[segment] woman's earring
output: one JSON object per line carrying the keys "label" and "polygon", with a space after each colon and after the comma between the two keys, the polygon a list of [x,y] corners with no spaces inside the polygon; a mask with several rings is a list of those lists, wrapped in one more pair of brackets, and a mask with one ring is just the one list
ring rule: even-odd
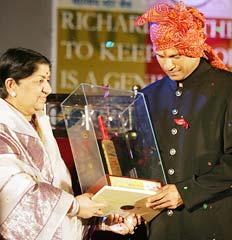
{"label": "woman's earring", "polygon": [[16,92],[13,91],[10,95],[12,96],[10,97],[16,97]]}

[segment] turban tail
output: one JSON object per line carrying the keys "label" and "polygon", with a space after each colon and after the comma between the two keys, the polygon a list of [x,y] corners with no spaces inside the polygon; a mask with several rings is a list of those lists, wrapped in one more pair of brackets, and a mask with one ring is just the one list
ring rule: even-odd
{"label": "turban tail", "polygon": [[191,57],[203,57],[207,58],[212,66],[216,67],[221,69],[228,70],[228,69],[219,57],[209,45],[205,42],[207,38],[205,32],[204,34],[205,19],[204,15],[195,8],[189,7],[185,7],[183,3],[173,4],[173,5],[166,3],[162,3],[156,5],[143,14],[142,16],[138,17],[135,23],[137,26],[142,25],[146,23],[150,23],[150,37],[153,44],[154,49],[159,50],[163,50],[174,47],[178,50],[179,54]]}

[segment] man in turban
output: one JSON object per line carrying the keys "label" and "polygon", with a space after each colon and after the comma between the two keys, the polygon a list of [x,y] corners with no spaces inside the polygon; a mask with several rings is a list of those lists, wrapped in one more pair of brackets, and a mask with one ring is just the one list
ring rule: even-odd
{"label": "man in turban", "polygon": [[168,183],[161,188],[156,194],[148,199],[147,206],[156,209],[165,209],[150,223],[149,240],[230,240],[232,224],[232,74],[213,50],[206,42],[206,36],[204,32],[205,17],[197,9],[185,6],[181,3],[172,4],[164,3],[154,6],[136,20],[136,25],[150,24],[150,36],[153,46],[154,53],[166,76],[162,79],[145,87],[142,91],[144,93],[158,142],[160,152]]}

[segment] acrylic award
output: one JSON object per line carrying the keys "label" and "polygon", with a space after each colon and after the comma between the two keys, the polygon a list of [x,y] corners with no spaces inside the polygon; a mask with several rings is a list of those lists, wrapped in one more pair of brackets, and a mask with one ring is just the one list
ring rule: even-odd
{"label": "acrylic award", "polygon": [[166,184],[166,179],[153,128],[143,94],[138,92],[120,90],[107,87],[96,86],[82,83],[61,104],[67,131],[78,176],[82,192],[91,192],[95,194],[93,198],[96,201],[105,203],[106,207],[103,210],[105,214],[113,213],[126,214],[133,212],[141,214],[145,220],[149,221],[160,212],[146,207],[145,206],[146,198],[155,194],[158,189],[164,184]]}

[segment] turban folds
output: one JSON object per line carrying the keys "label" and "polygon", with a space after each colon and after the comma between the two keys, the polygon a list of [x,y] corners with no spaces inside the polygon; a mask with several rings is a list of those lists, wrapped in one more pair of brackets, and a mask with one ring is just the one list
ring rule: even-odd
{"label": "turban folds", "polygon": [[205,43],[207,37],[204,31],[205,21],[204,15],[195,8],[191,7],[186,7],[182,2],[174,4],[162,3],[156,5],[143,14],[142,16],[138,17],[135,23],[137,25],[143,25],[146,23],[151,23],[150,28],[150,37],[153,44],[153,48],[157,51],[175,47],[178,51],[180,55],[184,55],[190,57],[204,57],[208,59],[212,66],[223,69],[228,70],[217,54],[214,51],[207,43]]}

